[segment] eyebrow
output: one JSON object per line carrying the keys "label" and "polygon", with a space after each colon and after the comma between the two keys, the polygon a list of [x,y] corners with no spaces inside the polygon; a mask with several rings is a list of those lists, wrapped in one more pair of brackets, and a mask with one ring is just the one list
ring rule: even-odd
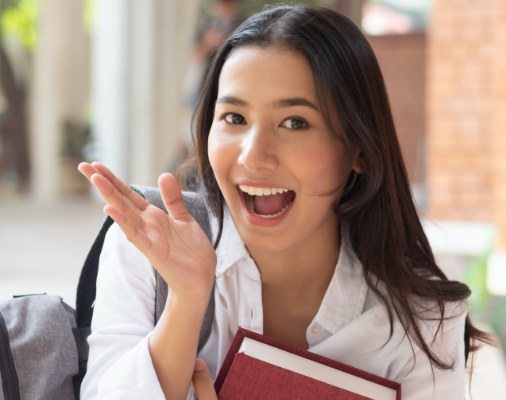
{"label": "eyebrow", "polygon": [[[320,110],[315,104],[308,100],[302,97],[295,97],[293,98],[280,99],[272,102],[275,107],[283,107],[302,106],[306,106],[314,109],[318,111]],[[226,96],[219,97],[216,101],[216,103],[221,103],[234,105],[241,106],[249,106],[249,103],[244,100],[238,98],[234,96],[230,96],[226,95]]]}

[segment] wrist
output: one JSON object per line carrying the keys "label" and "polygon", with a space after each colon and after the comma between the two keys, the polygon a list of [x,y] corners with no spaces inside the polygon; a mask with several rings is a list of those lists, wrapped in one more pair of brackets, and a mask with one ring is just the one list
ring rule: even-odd
{"label": "wrist", "polygon": [[201,300],[182,298],[170,294],[167,298],[165,307],[156,325],[155,330],[159,329],[163,331],[166,328],[176,326],[183,326],[191,332],[199,330],[203,320],[207,307],[208,303]]}
{"label": "wrist", "polygon": [[188,293],[178,293],[169,291],[166,302],[166,307],[175,308],[182,308],[186,310],[190,310],[194,311],[199,310],[205,310],[209,302],[213,287],[212,285],[209,290],[206,290],[202,292],[194,293],[196,292]]}
{"label": "wrist", "polygon": [[[174,288],[169,287],[167,301],[171,300],[179,304],[182,304],[186,306],[191,306],[198,307],[202,306],[206,307],[214,288],[215,278],[214,267],[212,275],[205,276],[207,278],[196,279],[192,282],[185,285]],[[207,270],[211,268],[203,268]]]}

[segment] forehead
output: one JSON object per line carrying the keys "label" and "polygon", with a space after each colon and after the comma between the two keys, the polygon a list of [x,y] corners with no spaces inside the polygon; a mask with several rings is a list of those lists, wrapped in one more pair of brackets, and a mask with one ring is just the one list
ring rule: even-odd
{"label": "forehead", "polygon": [[226,61],[221,71],[219,79],[219,95],[251,96],[256,97],[261,96],[271,98],[289,96],[303,96],[317,103],[313,73],[307,60],[299,53],[293,50],[278,47],[264,48],[257,46],[244,46],[233,50]]}

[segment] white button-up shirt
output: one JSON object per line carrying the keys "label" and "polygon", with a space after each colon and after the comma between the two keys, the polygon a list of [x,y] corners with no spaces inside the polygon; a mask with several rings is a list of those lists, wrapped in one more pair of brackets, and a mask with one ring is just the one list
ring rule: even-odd
{"label": "white button-up shirt", "polygon": [[[435,385],[433,385],[430,363],[426,355],[413,343],[414,354],[404,330],[399,322],[395,321],[393,338],[383,347],[389,336],[389,323],[385,309],[363,279],[361,264],[350,246],[344,228],[341,233],[341,249],[335,271],[317,313],[307,328],[306,337],[310,351],[401,383],[403,400],[463,400],[465,390],[464,325],[467,308],[465,302],[447,303],[446,316],[453,315],[457,317],[444,321],[443,328],[432,342],[437,326],[437,321],[422,321],[422,332],[436,354],[445,361],[456,361],[453,370],[442,370],[435,368]],[[88,370],[81,388],[82,400],[101,399],[154,399],[165,399],[150,356],[148,345],[149,336],[154,327],[155,276],[149,261],[125,236],[117,224],[113,224],[106,235],[97,280],[97,293],[92,324],[92,332],[88,340],[90,347]],[[259,271],[238,234],[229,211],[226,207],[222,240],[217,250],[216,284],[214,293],[215,313],[210,336],[198,356],[206,361],[214,380],[217,375],[239,326],[263,334],[262,288]],[[211,219],[213,234],[217,229],[217,221]],[[192,399],[191,388],[188,397]]]}

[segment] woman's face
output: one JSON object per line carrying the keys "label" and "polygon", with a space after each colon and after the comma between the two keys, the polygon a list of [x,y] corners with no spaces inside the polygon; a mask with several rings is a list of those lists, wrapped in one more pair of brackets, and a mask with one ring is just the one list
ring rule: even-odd
{"label": "woman's face", "polygon": [[[328,129],[321,113],[311,69],[304,57],[298,53],[287,49],[246,46],[232,51],[221,71],[214,117],[208,140],[208,156],[218,184],[228,206],[239,234],[248,247],[276,251],[295,249],[317,237],[326,236],[337,229],[337,218],[331,207],[339,200],[347,177],[353,165],[350,155],[343,144]],[[293,192],[275,196],[245,196],[238,186],[251,191],[251,187],[289,189]],[[295,197],[291,205],[279,218],[269,218],[261,216],[280,210],[293,196],[294,191]],[[340,187],[330,195],[322,195]],[[248,211],[246,204],[250,204],[253,209]]]}

